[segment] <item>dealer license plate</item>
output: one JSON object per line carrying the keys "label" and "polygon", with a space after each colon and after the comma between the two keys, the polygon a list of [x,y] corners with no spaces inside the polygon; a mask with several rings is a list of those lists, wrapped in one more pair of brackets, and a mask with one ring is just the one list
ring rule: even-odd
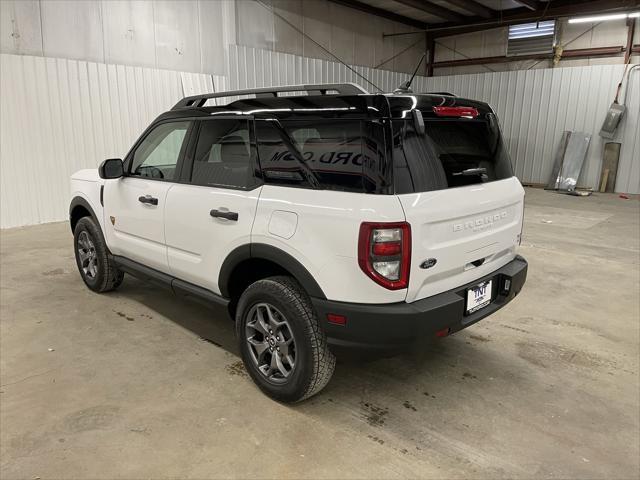
{"label": "dealer license plate", "polygon": [[490,280],[467,289],[467,302],[466,313],[470,314],[485,307],[490,304],[492,291],[492,281]]}

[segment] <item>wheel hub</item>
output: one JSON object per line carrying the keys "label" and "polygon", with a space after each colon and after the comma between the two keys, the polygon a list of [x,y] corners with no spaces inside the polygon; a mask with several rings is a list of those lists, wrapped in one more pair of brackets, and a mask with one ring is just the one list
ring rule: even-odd
{"label": "wheel hub", "polygon": [[94,279],[98,272],[98,258],[94,242],[90,235],[87,231],[82,231],[78,237],[77,247],[80,264],[83,274],[88,278]]}

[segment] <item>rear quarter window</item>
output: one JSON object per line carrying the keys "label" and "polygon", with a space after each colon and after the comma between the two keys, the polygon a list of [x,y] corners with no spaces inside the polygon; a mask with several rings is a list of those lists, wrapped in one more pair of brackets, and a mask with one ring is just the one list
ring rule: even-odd
{"label": "rear quarter window", "polygon": [[[391,182],[389,170],[385,164],[384,132],[381,125],[371,122],[355,120],[282,120],[280,124],[308,167],[313,171],[323,189],[354,192],[381,193],[390,187]],[[292,186],[309,187],[302,168],[295,155],[286,145],[274,121],[256,120],[256,130],[261,170],[266,183]]]}

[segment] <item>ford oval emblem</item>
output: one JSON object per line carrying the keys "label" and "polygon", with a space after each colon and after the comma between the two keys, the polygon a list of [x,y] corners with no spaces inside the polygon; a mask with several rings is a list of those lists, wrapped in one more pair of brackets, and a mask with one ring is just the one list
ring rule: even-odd
{"label": "ford oval emblem", "polygon": [[424,261],[420,264],[420,268],[425,269],[431,268],[432,267],[437,263],[437,259],[433,258],[430,258]]}

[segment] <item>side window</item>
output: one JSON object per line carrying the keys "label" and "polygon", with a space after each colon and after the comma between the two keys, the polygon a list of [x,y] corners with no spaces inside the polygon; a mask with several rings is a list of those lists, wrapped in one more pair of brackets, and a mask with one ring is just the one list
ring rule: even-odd
{"label": "side window", "polygon": [[[282,125],[310,169],[314,172],[320,183],[322,188],[342,191],[379,193],[387,186],[389,173],[384,160],[384,140],[381,126],[357,120],[337,120],[291,121],[283,120]],[[273,122],[256,120],[258,144],[261,168],[266,182],[271,183],[307,186],[300,164],[287,148]]]}
{"label": "side window", "polygon": [[190,122],[170,122],[161,124],[151,131],[140,144],[134,153],[130,171],[130,176],[136,176],[168,180],[174,180],[176,176],[176,167]]}
{"label": "side window", "polygon": [[386,152],[385,129],[382,123],[372,122],[363,122],[363,178],[364,190],[368,193],[390,193],[393,180],[393,169],[389,162],[386,161]]}
{"label": "side window", "polygon": [[262,174],[266,183],[285,185],[309,186],[303,173],[302,168],[288,148],[274,122],[263,120],[256,120],[256,134],[258,141],[258,147]]}
{"label": "side window", "polygon": [[196,149],[191,177],[191,183],[198,185],[213,185],[244,188],[250,186],[253,182],[253,171],[251,155],[251,146],[248,120],[221,119],[202,120]]}

